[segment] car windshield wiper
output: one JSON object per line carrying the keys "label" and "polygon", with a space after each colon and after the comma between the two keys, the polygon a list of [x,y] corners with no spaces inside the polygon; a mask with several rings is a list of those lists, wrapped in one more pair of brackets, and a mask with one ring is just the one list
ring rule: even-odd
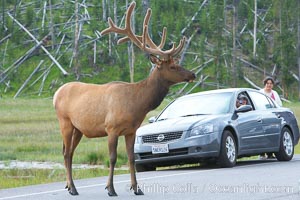
{"label": "car windshield wiper", "polygon": [[204,115],[208,115],[206,114],[187,114],[189,115],[184,115],[179,117],[186,117],[195,116]]}
{"label": "car windshield wiper", "polygon": [[163,121],[169,118],[163,118],[161,119],[156,120],[159,121]]}

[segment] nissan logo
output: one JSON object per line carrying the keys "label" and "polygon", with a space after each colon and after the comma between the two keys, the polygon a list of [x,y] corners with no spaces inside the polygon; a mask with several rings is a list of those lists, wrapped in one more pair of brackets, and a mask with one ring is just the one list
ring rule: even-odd
{"label": "nissan logo", "polygon": [[163,141],[165,137],[163,136],[165,135],[161,134],[159,136],[158,134],[157,140],[161,142],[162,141]]}

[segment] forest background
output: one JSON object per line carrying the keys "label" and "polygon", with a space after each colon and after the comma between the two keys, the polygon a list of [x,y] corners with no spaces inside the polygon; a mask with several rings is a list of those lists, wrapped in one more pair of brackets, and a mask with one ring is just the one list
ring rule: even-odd
{"label": "forest background", "polygon": [[[265,76],[273,76],[276,81],[276,89],[281,96],[289,100],[299,100],[300,82],[300,2],[295,0],[136,0],[137,5],[132,20],[136,34],[141,34],[143,21],[147,7],[153,10],[150,25],[150,34],[156,43],[160,42],[163,27],[167,27],[167,41],[164,49],[169,49],[173,42],[177,44],[182,37],[186,36],[188,40],[179,61],[184,67],[194,71],[197,75],[196,82],[188,84],[182,83],[173,87],[169,94],[175,97],[183,94],[205,90],[233,87],[249,87],[258,88],[263,87],[262,81]],[[126,0],[1,0],[0,15],[0,97],[51,97],[59,86],[69,81],[80,81],[100,84],[112,81],[119,81],[136,82],[146,78],[150,74],[151,64],[147,55],[136,48],[130,43],[117,46],[118,35],[101,36],[100,32],[108,26],[106,18],[111,17],[119,26],[124,27],[124,15],[127,7],[132,1]]]}

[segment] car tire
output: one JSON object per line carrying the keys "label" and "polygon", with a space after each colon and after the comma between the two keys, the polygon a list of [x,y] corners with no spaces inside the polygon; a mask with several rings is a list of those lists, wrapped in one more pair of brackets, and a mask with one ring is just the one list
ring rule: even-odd
{"label": "car tire", "polygon": [[137,172],[153,171],[157,170],[156,169],[156,167],[155,166],[151,166],[147,165],[136,164],[136,166],[135,167]]}
{"label": "car tire", "polygon": [[218,162],[219,166],[227,168],[235,166],[237,158],[237,148],[235,138],[234,138],[232,133],[228,130],[225,130],[222,137],[221,144],[220,154],[218,158]]}
{"label": "car tire", "polygon": [[280,141],[280,143],[279,152],[276,152],[275,155],[278,161],[289,161],[293,158],[294,152],[294,143],[293,136],[290,130],[286,127],[284,127],[281,132]]}

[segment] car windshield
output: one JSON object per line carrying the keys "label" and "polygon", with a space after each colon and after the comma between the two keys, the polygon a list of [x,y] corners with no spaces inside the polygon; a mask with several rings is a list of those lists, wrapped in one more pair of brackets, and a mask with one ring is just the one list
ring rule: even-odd
{"label": "car windshield", "polygon": [[228,113],[229,111],[230,100],[232,95],[232,93],[228,92],[224,93],[219,93],[199,95],[176,100],[166,108],[157,120],[159,121],[172,118],[183,117],[193,116],[200,115],[221,114]]}

